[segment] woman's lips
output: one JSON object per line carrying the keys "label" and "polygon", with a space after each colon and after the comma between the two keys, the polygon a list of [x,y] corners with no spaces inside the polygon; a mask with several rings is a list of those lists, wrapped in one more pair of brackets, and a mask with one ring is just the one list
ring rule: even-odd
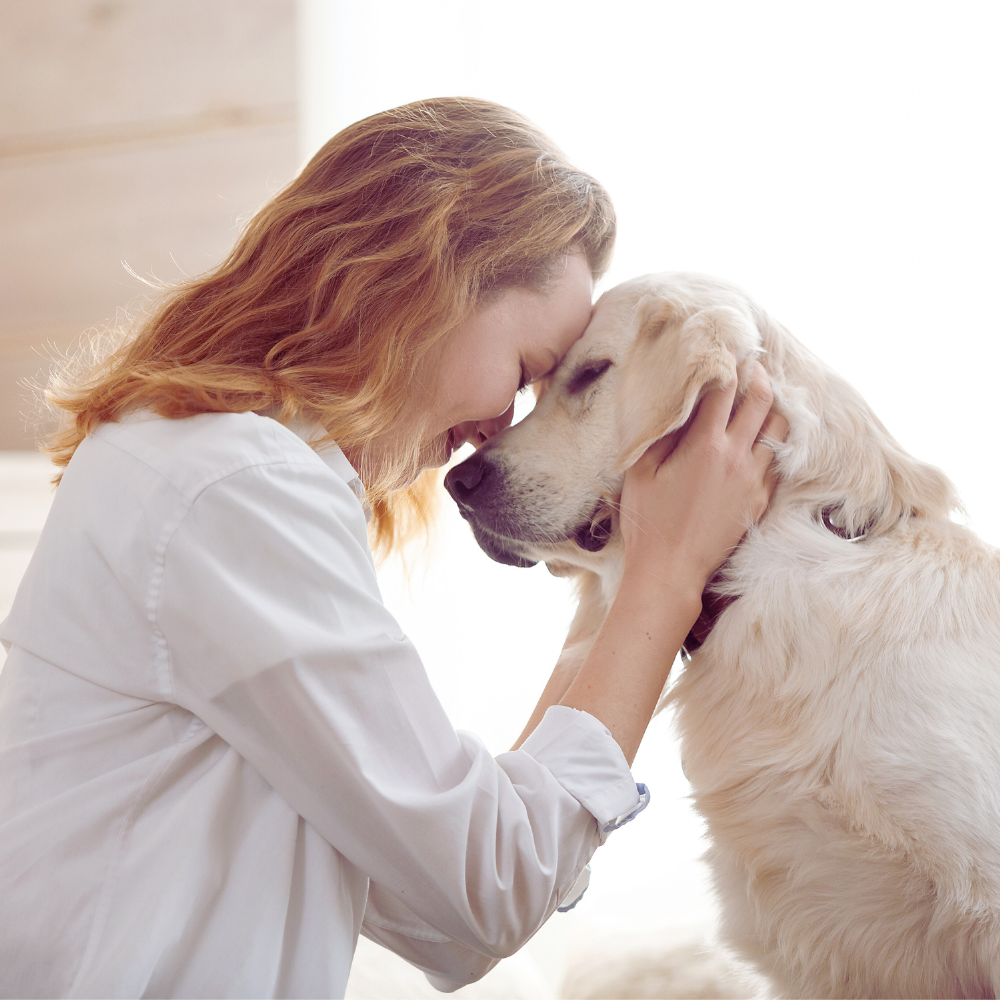
{"label": "woman's lips", "polygon": [[461,433],[457,425],[449,429],[447,441],[448,447],[448,457],[450,458],[452,454],[464,445],[467,439],[465,435]]}
{"label": "woman's lips", "polygon": [[464,430],[462,425],[455,425],[450,428],[445,437],[445,441],[443,445],[444,457],[442,464],[447,463],[457,451],[470,441],[470,436],[468,432]]}

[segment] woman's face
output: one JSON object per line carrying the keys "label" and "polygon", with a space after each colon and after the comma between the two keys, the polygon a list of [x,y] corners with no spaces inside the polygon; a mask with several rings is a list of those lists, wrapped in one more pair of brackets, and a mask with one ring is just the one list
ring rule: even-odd
{"label": "woman's face", "polygon": [[[510,424],[513,414],[513,401],[518,390],[551,372],[588,325],[592,310],[593,280],[585,255],[575,252],[566,257],[551,281],[539,291],[524,286],[505,289],[451,332],[426,358],[415,375],[411,398],[399,420],[401,436],[420,432],[421,444],[419,463],[421,469],[443,466],[459,446],[468,441],[477,446]],[[377,462],[388,460],[399,445],[387,440],[369,442],[367,459]]]}
{"label": "woman's face", "polygon": [[593,278],[584,254],[576,252],[566,257],[551,281],[541,291],[522,286],[506,289],[452,332],[418,373],[416,390],[413,400],[422,414],[425,429],[422,461],[425,468],[443,466],[465,441],[478,445],[511,424],[516,392],[551,372],[583,332],[592,314]]}

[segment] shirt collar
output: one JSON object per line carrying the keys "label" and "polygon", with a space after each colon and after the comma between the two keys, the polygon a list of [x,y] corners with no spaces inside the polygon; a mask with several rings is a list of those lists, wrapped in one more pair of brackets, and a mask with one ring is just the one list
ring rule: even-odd
{"label": "shirt collar", "polygon": [[316,449],[312,442],[322,439],[327,433],[320,423],[300,421],[289,423],[289,429],[310,446],[324,463],[349,486],[362,505],[365,513],[366,521],[371,519],[372,511],[366,500],[365,490],[359,475],[338,445],[332,443]]}

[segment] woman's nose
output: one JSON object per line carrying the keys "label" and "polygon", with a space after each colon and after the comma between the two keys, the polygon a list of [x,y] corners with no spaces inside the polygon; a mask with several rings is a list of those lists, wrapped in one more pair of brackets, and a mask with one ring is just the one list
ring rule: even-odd
{"label": "woman's nose", "polygon": [[483,421],[476,421],[476,429],[480,437],[479,441],[475,442],[477,446],[481,444],[509,426],[512,422],[514,410],[514,403],[513,400],[506,411],[498,417]]}

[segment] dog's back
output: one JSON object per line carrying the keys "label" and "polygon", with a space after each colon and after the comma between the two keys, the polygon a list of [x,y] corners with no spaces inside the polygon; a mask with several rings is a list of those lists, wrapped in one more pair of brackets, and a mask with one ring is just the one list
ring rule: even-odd
{"label": "dog's back", "polygon": [[713,843],[709,854],[729,941],[789,996],[996,996],[1000,984],[1000,556],[947,516],[954,499],[944,476],[907,456],[850,388],[759,312],[765,355],[793,431],[779,456],[784,478],[770,513],[733,557],[719,588],[739,598],[729,606],[671,691],[696,804],[706,820]]}

